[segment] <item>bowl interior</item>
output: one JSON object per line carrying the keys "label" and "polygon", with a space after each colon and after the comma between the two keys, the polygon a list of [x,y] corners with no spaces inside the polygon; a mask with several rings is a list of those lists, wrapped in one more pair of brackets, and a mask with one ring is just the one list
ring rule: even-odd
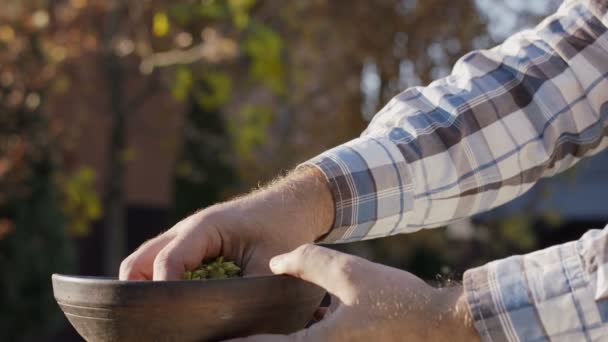
{"label": "bowl interior", "polygon": [[266,276],[196,281],[169,281],[163,282],[141,281],[121,281],[109,278],[56,275],[52,277],[55,298],[68,319],[80,334],[88,341],[120,341],[143,340],[166,341],[191,341],[214,340],[260,333],[289,333],[304,327],[322,300],[325,291],[313,284],[288,276]]}

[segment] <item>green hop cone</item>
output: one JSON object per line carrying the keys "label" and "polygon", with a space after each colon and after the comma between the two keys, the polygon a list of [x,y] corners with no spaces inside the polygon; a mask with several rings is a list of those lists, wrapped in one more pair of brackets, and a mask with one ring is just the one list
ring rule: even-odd
{"label": "green hop cone", "polygon": [[204,262],[196,269],[192,271],[186,271],[183,276],[183,280],[194,280],[217,279],[221,279],[239,277],[241,274],[241,268],[232,261],[224,261],[224,258],[220,256],[215,260]]}

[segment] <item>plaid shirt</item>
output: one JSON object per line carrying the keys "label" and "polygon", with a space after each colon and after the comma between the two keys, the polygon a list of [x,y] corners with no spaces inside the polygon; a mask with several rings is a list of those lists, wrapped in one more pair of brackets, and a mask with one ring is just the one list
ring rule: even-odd
{"label": "plaid shirt", "polygon": [[[425,87],[410,88],[398,95],[377,114],[361,137],[330,150],[305,163],[319,167],[327,177],[335,203],[335,222],[333,228],[320,242],[346,242],[374,238],[439,226],[496,207],[526,192],[540,179],[566,170],[583,157],[596,153],[608,146],[608,0],[571,0],[564,3],[557,12],[534,29],[520,32],[493,49],[469,53],[456,64],[452,74]],[[484,341],[557,341],[608,340],[608,227],[603,230],[591,230],[579,240],[529,254],[495,261],[464,273],[464,288],[476,326]]]}

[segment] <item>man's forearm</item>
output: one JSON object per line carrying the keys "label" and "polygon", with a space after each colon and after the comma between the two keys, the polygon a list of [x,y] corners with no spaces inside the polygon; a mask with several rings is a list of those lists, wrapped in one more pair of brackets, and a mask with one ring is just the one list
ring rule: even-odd
{"label": "man's forearm", "polygon": [[326,234],[331,227],[334,219],[334,202],[325,177],[321,171],[314,167],[302,167],[281,178],[243,198],[242,205],[246,213],[253,219],[265,226],[280,226],[281,233],[286,233],[285,239],[295,235],[309,242],[314,241]]}

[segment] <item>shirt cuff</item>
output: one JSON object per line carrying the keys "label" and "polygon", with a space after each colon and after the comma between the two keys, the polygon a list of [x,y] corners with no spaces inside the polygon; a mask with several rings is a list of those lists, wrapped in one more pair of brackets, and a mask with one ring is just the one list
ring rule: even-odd
{"label": "shirt cuff", "polygon": [[567,341],[584,340],[589,331],[590,323],[595,327],[600,322],[591,322],[588,318],[593,307],[593,291],[586,279],[576,244],[573,242],[521,256],[515,256],[493,262],[465,272],[463,281],[465,294],[476,327],[482,341],[544,341],[556,339]]}
{"label": "shirt cuff", "polygon": [[329,233],[317,242],[322,243],[340,243],[375,238],[395,234],[399,228],[407,225],[407,213],[413,208],[413,192],[409,168],[398,147],[387,138],[366,136],[352,141],[327,151],[299,166],[314,166],[320,169],[326,178],[333,197],[335,209],[334,223]]}

